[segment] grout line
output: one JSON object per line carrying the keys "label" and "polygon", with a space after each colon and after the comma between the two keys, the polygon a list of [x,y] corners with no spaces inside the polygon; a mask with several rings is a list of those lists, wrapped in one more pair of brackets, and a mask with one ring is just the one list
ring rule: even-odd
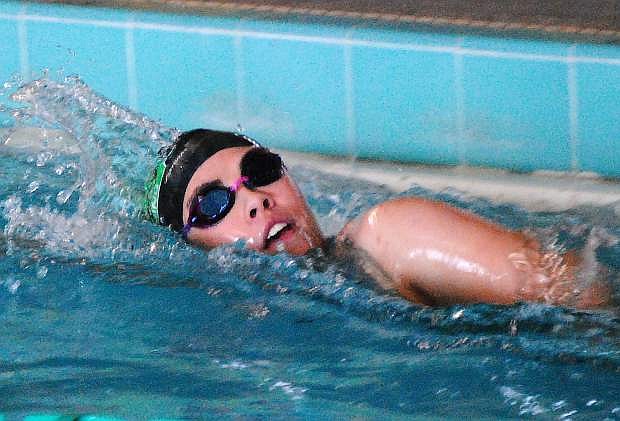
{"label": "grout line", "polygon": [[[128,100],[130,108],[137,110],[138,108],[138,98],[137,79],[136,64],[135,51],[134,32],[133,27],[128,27],[125,32],[125,48],[126,64],[127,78]],[[130,22],[133,22],[133,18],[130,18]]]}
{"label": "grout line", "polygon": [[[336,45],[346,45],[384,49],[452,54],[458,51],[460,47],[450,46],[437,46],[407,43],[368,41],[338,37],[327,37],[289,34],[242,30],[235,30],[205,27],[194,27],[166,24],[157,24],[141,22],[135,22],[131,24],[136,29],[168,32],[195,33],[205,35],[209,35],[302,42]],[[21,20],[39,22],[94,26],[126,29],[129,23],[103,20],[64,18],[27,14],[17,16],[13,15],[0,13],[0,19],[9,20]],[[517,60],[566,62],[570,59],[564,55],[519,53],[463,48],[461,53],[465,56],[487,57]],[[620,59],[592,57],[574,57],[575,62],[586,63],[593,63],[620,66]]]}
{"label": "grout line", "polygon": [[577,46],[573,45],[569,49],[569,59],[567,69],[567,79],[569,106],[569,126],[571,158],[571,166],[573,171],[577,172],[580,170],[579,155],[578,157],[579,139],[578,121],[579,115],[578,90],[577,83],[577,71],[576,64],[574,59]]}
{"label": "grout line", "polygon": [[345,92],[345,130],[346,142],[348,149],[348,153],[352,160],[355,161],[358,153],[356,142],[356,126],[354,102],[354,79],[352,57],[352,46],[348,45],[345,45],[343,51],[344,66],[343,73]]}
{"label": "grout line", "polygon": [[26,23],[26,19],[21,18],[26,15],[22,13],[26,6],[23,6],[22,9],[17,17],[17,30],[18,36],[19,54],[20,70],[22,77],[25,81],[29,81],[31,77],[30,70],[29,56],[28,43],[28,35]]}
{"label": "grout line", "polygon": [[[488,50],[462,48],[463,55],[477,57],[500,58],[516,60],[533,61],[558,62],[564,62],[568,59],[562,55],[544,54],[524,53],[504,52]],[[620,64],[620,60],[618,60],[618,64]]]}
{"label": "grout line", "polygon": [[461,47],[464,41],[463,37],[459,37],[458,43],[459,45],[458,51],[453,55],[454,61],[455,92],[456,110],[456,125],[457,137],[456,141],[457,153],[457,158],[460,165],[467,165],[467,161],[465,157],[466,146],[465,129],[465,102],[464,73],[464,67],[463,56]]}

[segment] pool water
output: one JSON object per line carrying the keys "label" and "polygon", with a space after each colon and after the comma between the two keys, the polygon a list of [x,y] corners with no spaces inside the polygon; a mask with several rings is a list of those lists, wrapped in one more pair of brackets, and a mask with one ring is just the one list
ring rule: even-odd
{"label": "pool water", "polygon": [[[616,305],[604,311],[578,311],[535,304],[507,306],[480,305],[424,308],[373,288],[357,270],[341,262],[329,262],[320,257],[262,256],[235,244],[208,251],[188,247],[176,234],[139,219],[139,208],[143,184],[159,147],[172,139],[177,132],[102,97],[77,78],[54,80],[44,77],[23,87],[19,80],[8,80],[0,93],[0,225],[0,413],[16,418],[34,413],[98,414],[137,419],[161,418],[292,419],[396,419],[463,418],[620,419],[620,319]],[[528,212],[518,206],[468,197],[456,191],[433,192],[414,185],[405,193],[446,201],[515,229],[527,229],[562,246],[591,252],[608,268],[615,291],[619,289],[620,252],[618,219],[612,207],[580,208],[565,212]],[[345,221],[394,194],[384,187],[299,167],[290,168],[327,234],[334,235]]]}

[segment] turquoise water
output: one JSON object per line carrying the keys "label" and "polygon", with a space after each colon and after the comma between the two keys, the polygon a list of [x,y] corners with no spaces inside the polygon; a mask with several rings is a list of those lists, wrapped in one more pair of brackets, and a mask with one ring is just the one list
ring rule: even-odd
{"label": "turquoise water", "polygon": [[[193,419],[220,417],[226,419],[366,419],[465,418],[620,419],[620,319],[616,307],[596,313],[529,304],[510,306],[473,305],[433,309],[420,307],[375,289],[354,268],[318,257],[260,256],[237,244],[206,251],[191,248],[169,231],[142,221],[137,214],[143,182],[157,149],[175,136],[175,131],[100,96],[76,77],[58,81],[44,78],[20,88],[19,80],[7,80],[0,94],[0,169],[4,181],[0,188],[0,413],[15,418],[34,413],[100,414],[136,419],[171,417]],[[530,213],[516,206],[467,197],[456,191],[432,192],[413,185],[407,193],[446,201],[516,229],[529,229],[567,248],[593,249],[598,260],[610,268],[614,288],[618,290],[620,228],[613,208],[581,208],[561,213]],[[333,235],[346,220],[394,194],[380,186],[294,167],[292,172],[326,232]]]}

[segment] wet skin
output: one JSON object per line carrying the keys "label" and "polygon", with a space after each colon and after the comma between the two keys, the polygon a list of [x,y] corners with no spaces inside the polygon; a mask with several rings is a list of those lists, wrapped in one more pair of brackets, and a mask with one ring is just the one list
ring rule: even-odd
{"label": "wet skin", "polygon": [[[346,225],[337,237],[338,242],[363,254],[362,264],[383,287],[398,290],[406,299],[423,304],[438,305],[481,302],[509,304],[521,301],[536,301],[578,307],[593,307],[605,304],[610,294],[603,284],[595,284],[583,289],[577,285],[576,268],[578,260],[573,254],[545,256],[536,241],[522,233],[515,232],[443,203],[417,198],[399,198],[379,204]],[[282,250],[292,255],[302,255],[323,245],[324,240],[315,218],[293,180],[287,174],[272,184],[251,190],[242,185],[237,192],[235,204],[228,215],[215,225],[202,228],[194,227],[189,231],[188,240],[193,244],[208,248],[244,239],[248,248],[271,254]],[[232,186],[240,177],[239,163],[249,147],[223,149],[205,161],[193,175],[186,190],[184,200],[183,221],[188,222],[190,202],[202,185],[218,180],[225,186]],[[274,239],[268,239],[269,233],[279,223],[288,224]]]}
{"label": "wet skin", "polygon": [[[302,255],[312,248],[322,247],[323,237],[317,223],[304,198],[291,178],[286,173],[281,179],[268,185],[251,190],[242,184],[236,194],[235,203],[229,214],[215,225],[203,228],[194,227],[189,231],[188,239],[191,243],[209,248],[228,243],[243,240],[249,248],[271,254],[281,251],[294,255]],[[219,179],[224,186],[232,186],[240,178],[240,162],[243,156],[251,147],[236,147],[222,150],[213,155],[199,167],[190,180],[184,198],[183,221],[187,223],[191,201],[202,185]],[[278,223],[288,224],[275,240],[268,240],[268,233]]]}
{"label": "wet skin", "polygon": [[346,225],[339,235],[341,240],[347,239],[375,263],[390,285],[411,301],[432,305],[481,302],[507,304],[523,301],[541,302],[583,308],[599,307],[606,304],[610,297],[608,285],[601,281],[582,283],[578,278],[580,257],[572,252],[561,254],[542,250],[538,242],[524,233],[513,231],[441,202],[409,197],[392,200],[378,205]]}

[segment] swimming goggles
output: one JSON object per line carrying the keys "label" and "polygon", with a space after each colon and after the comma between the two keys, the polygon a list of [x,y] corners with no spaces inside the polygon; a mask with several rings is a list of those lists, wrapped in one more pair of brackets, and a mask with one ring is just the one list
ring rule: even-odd
{"label": "swimming goggles", "polygon": [[184,225],[182,233],[185,238],[192,227],[204,228],[214,225],[223,219],[233,207],[235,202],[236,192],[242,185],[251,190],[268,185],[280,179],[283,175],[286,168],[280,156],[262,147],[256,147],[249,150],[243,157],[240,164],[241,176],[233,185],[228,187],[220,184],[208,184],[200,189],[190,204],[188,222]]}

